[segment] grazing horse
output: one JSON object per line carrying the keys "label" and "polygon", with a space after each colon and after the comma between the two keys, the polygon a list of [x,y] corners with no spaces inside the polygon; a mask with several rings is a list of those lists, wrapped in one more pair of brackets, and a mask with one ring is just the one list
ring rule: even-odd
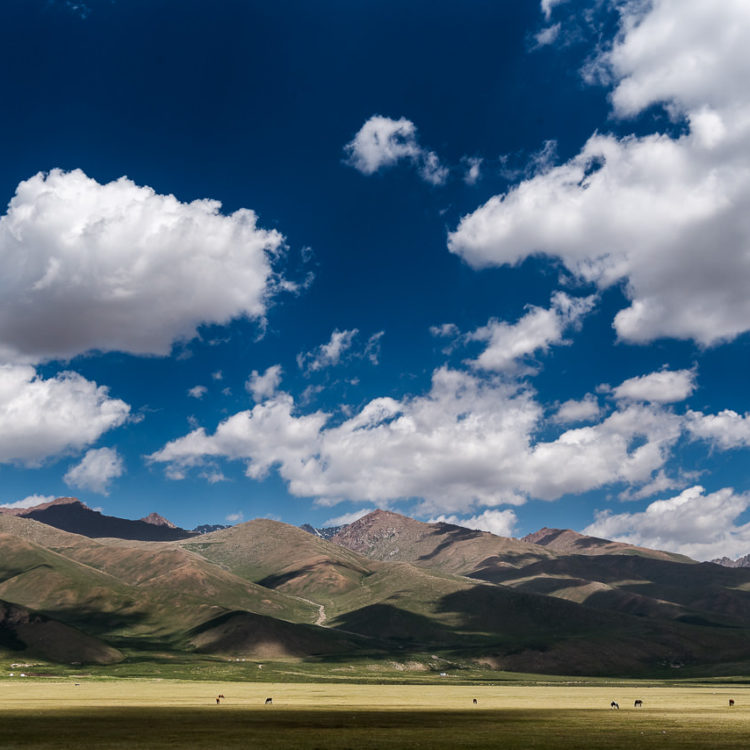
{"label": "grazing horse", "polygon": [[476,698],[473,699],[473,703],[475,706],[478,702]]}
{"label": "grazing horse", "polygon": [[636,699],[634,703],[634,706],[635,708],[642,707],[643,703],[643,701],[639,699]]}
{"label": "grazing horse", "polygon": [[619,711],[619,705],[617,702],[613,701],[612,701],[610,705],[611,709],[618,709]]}
{"label": "grazing horse", "polygon": [[732,707],[733,707],[735,703],[734,699],[729,699],[729,706]]}
{"label": "grazing horse", "polygon": [[268,704],[272,704],[272,699],[271,697],[267,697],[265,700],[265,704],[268,705]]}
{"label": "grazing horse", "polygon": [[216,703],[217,705],[220,704],[220,697],[216,697]]}

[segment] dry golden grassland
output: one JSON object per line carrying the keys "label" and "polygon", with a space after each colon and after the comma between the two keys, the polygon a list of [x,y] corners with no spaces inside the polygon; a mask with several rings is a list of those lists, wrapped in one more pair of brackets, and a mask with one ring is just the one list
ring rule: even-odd
{"label": "dry golden grassland", "polygon": [[[631,683],[624,687],[544,686],[433,686],[202,682],[146,680],[89,681],[18,679],[0,681],[0,748],[196,748],[312,748],[323,750],[413,748],[445,749],[452,748],[629,748],[750,748],[750,686],[640,687]],[[609,709],[612,699],[619,703],[620,711]],[[635,699],[643,700],[643,708],[633,708]],[[215,703],[218,694],[226,695],[219,706]],[[273,697],[273,705],[265,705],[266,697]],[[733,709],[728,706],[729,698],[736,700]]]}

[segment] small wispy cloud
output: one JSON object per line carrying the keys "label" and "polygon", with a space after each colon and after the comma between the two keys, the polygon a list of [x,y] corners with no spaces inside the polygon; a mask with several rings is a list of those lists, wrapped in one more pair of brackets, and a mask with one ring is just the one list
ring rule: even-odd
{"label": "small wispy cloud", "polygon": [[34,507],[41,504],[51,502],[55,499],[55,495],[47,496],[34,494],[21,500],[10,503],[6,503],[0,504],[0,507],[4,508],[15,509]]}
{"label": "small wispy cloud", "polygon": [[357,328],[348,330],[334,330],[329,341],[308,352],[299,353],[296,360],[299,367],[307,375],[339,364],[346,360],[357,359],[366,359],[376,366],[379,362],[381,340],[385,331],[380,331],[370,336],[362,347],[354,347],[355,340],[359,333]]}
{"label": "small wispy cloud", "polygon": [[449,171],[441,162],[436,153],[421,146],[418,141],[416,125],[406,118],[394,119],[378,115],[374,115],[367,120],[354,137],[345,147],[346,163],[366,175],[371,175],[382,169],[392,167],[403,161],[410,163],[424,181],[434,185],[441,185],[446,182]]}
{"label": "small wispy cloud", "polygon": [[323,528],[330,527],[347,525],[356,521],[374,511],[376,508],[364,508],[359,510],[330,518],[323,522],[322,526]]}

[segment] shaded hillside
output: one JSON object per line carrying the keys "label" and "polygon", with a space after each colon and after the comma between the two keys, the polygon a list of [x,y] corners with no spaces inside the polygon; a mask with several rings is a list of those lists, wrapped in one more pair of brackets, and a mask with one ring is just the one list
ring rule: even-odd
{"label": "shaded hillside", "polygon": [[377,510],[342,528],[331,540],[362,555],[376,560],[409,562],[415,565],[454,574],[467,575],[486,565],[489,560],[499,564],[516,567],[551,557],[555,554],[537,545],[445,523],[424,523],[389,511]]}
{"label": "shaded hillside", "polygon": [[54,501],[26,509],[4,509],[5,514],[29,518],[65,531],[93,538],[110,537],[124,539],[150,541],[170,541],[184,539],[195,535],[193,533],[179,528],[154,513],[141,520],[132,520],[103,515],[74,498],[59,498]]}
{"label": "shaded hillside", "polygon": [[15,658],[35,657],[57,662],[65,662],[109,664],[123,660],[123,653],[99,640],[60,622],[20,606],[0,600],[0,652],[12,653]]}
{"label": "shaded hillside", "polygon": [[589,555],[610,555],[614,554],[637,555],[659,559],[670,560],[687,563],[694,562],[688,557],[674,553],[656,550],[584,535],[569,529],[553,529],[545,527],[524,537],[522,541],[532,544],[537,544],[557,553],[566,554]]}
{"label": "shaded hillside", "polygon": [[637,555],[602,555],[594,556],[568,555],[537,562],[518,570],[491,564],[475,572],[472,577],[535,593],[541,593],[578,602],[597,609],[606,609],[649,617],[681,619],[688,622],[750,627],[750,570],[724,568],[710,563],[680,562]]}
{"label": "shaded hillside", "polygon": [[[14,533],[0,533],[0,596],[39,611],[116,643],[126,641],[149,648],[159,643],[164,646],[185,641],[187,631],[225,611],[238,609],[288,620],[314,622],[319,610],[312,604],[251,583],[192,553],[172,544],[108,540],[102,542],[60,531],[28,519],[0,517],[0,528]],[[31,538],[43,539],[47,546],[34,542]]]}
{"label": "shaded hillside", "polygon": [[309,625],[289,623],[242,611],[225,613],[202,624],[188,633],[190,642],[198,652],[266,660],[292,657],[296,658],[351,654],[363,646],[363,639],[344,634],[335,630]]}

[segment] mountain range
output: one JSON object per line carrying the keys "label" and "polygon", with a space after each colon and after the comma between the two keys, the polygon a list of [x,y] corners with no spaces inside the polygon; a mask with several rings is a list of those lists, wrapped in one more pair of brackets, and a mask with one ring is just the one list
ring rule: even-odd
{"label": "mountain range", "polygon": [[695,562],[681,555],[585,536],[570,530],[545,529],[518,540],[444,523],[426,523],[379,509],[350,524],[319,533],[263,518],[201,534],[180,529],[154,513],[137,522],[105,516],[68,497],[32,508],[0,514],[0,655],[15,659],[22,653],[51,661],[106,664],[127,659],[203,654],[216,658],[337,660],[443,659],[495,669],[582,675],[673,675],[678,668],[702,674],[747,672],[750,667],[750,569]]}

